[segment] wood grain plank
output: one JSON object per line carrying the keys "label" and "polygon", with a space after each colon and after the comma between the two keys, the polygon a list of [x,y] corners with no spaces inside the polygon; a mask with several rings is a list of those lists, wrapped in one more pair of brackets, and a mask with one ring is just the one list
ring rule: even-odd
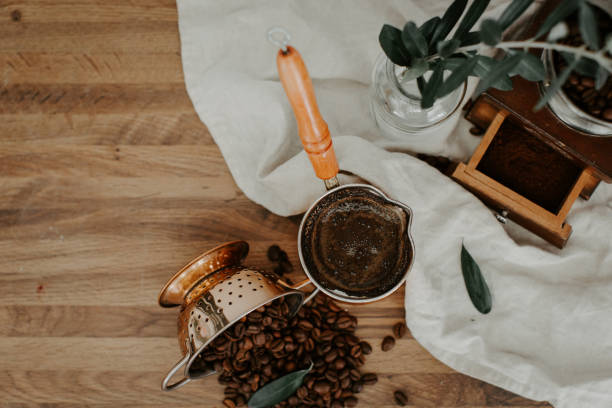
{"label": "wood grain plank", "polygon": [[137,83],[141,84],[154,83],[183,83],[183,77],[180,54],[175,52],[143,54],[95,53],[63,53],[51,54],[36,52],[0,53],[0,67],[3,67],[3,80],[5,84],[74,84]]}
{"label": "wood grain plank", "polygon": [[102,3],[96,0],[66,1],[42,0],[30,0],[26,1],[12,1],[0,3],[0,21],[11,21],[11,14],[17,9],[21,14],[21,21],[29,23],[62,22],[70,21],[107,23],[120,22],[149,21],[177,21],[176,3],[172,0],[132,0],[128,2],[121,0],[106,0]]}
{"label": "wood grain plank", "polygon": [[[110,337],[101,338],[83,337],[40,338],[34,337],[5,337],[0,344],[0,353],[3,357],[3,370],[53,370],[57,369],[68,370],[96,371],[109,365],[109,356],[112,356],[112,370],[127,372],[141,372],[146,361],[146,369],[154,372],[165,373],[180,357],[179,345],[176,337],[141,337],[137,338],[129,337],[118,338]],[[410,339],[403,340],[397,343],[392,352],[376,352],[369,356],[365,367],[366,373],[369,369],[368,366],[376,367],[380,375],[415,373],[452,373],[452,370],[423,351],[422,347],[414,340]],[[399,354],[405,357],[398,360]],[[29,350],[25,354],[22,350]]]}
{"label": "wood grain plank", "polygon": [[180,44],[177,23],[173,21],[133,21],[128,24],[121,22],[105,22],[101,23],[65,21],[61,22],[29,22],[25,21],[11,22],[8,18],[0,27],[0,53],[40,52],[45,53],[108,53],[155,54],[175,52],[179,52]]}
{"label": "wood grain plank", "polygon": [[142,112],[146,113],[159,112],[189,113],[193,112],[193,107],[182,83],[157,84],[72,84],[11,84],[0,88],[0,114],[31,113],[63,114],[70,113],[111,113]]}
{"label": "wood grain plank", "polygon": [[174,176],[194,177],[219,176],[227,173],[227,167],[216,145],[180,146],[71,146],[47,146],[38,146],[34,144],[11,144],[0,147],[0,177],[26,177],[43,175],[47,177],[69,176],[76,177],[101,177],[108,176],[131,177],[169,177]]}
{"label": "wood grain plank", "polygon": [[[146,406],[170,404],[174,407],[189,406],[184,404],[200,404],[208,406],[221,406],[222,386],[218,385],[214,378],[205,379],[188,385],[179,392],[167,393],[159,391],[159,384],[162,374],[150,371],[105,371],[101,368],[95,371],[57,370],[0,370],[0,392],[5,387],[6,402],[31,404],[42,403],[58,404],[49,406],[68,407],[75,406],[69,404],[92,404],[96,407],[119,402],[130,404],[125,406],[140,406],[146,400]],[[425,374],[421,373],[407,373],[379,377],[379,381],[376,385],[368,387],[358,395],[360,402],[359,406],[372,407],[396,407],[392,398],[393,391],[398,388],[407,390],[409,395],[409,407],[467,407],[471,408],[484,407],[502,407],[529,408],[549,406],[545,403],[535,403],[476,380],[456,373]]]}
{"label": "wood grain plank", "polygon": [[201,122],[196,113],[192,112],[168,112],[148,113],[136,112],[114,113],[86,113],[44,114],[40,113],[28,114],[21,113],[13,114],[0,114],[0,146],[4,144],[33,143],[39,146],[43,144],[62,145],[68,144],[93,145],[210,145],[214,143],[212,138],[205,125]]}
{"label": "wood grain plank", "polygon": [[[139,177],[106,176],[92,177],[72,177],[60,176],[54,177],[38,176],[16,177],[0,177],[0,187],[3,193],[3,198],[0,202],[0,210],[6,210],[0,217],[0,227],[24,222],[27,226],[28,212],[50,209],[78,212],[84,212],[108,208],[127,208],[138,207],[181,210],[201,206],[203,201],[210,206],[229,204],[235,208],[248,206],[249,202],[235,184],[229,172],[216,175],[202,175],[194,177],[151,177],[147,176]],[[26,218],[15,219],[11,214]],[[63,213],[59,212],[57,216],[61,218]],[[55,217],[49,214],[49,220]]]}

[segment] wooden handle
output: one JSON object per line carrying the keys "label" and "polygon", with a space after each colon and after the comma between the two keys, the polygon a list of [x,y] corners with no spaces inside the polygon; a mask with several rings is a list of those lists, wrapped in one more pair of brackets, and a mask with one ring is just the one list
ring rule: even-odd
{"label": "wooden handle", "polygon": [[317,176],[321,179],[326,180],[335,177],[339,171],[328,127],[318,109],[311,80],[305,65],[298,51],[289,45],[286,52],[279,50],[277,57],[277,63],[279,76],[294,112],[297,122],[299,135],[305,150],[308,155]]}

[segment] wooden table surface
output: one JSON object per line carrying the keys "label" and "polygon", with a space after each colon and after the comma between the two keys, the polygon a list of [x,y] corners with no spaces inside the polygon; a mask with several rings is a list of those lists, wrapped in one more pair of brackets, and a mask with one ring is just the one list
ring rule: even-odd
{"label": "wooden table surface", "polygon": [[[160,379],[179,357],[176,327],[177,310],[162,309],[156,303],[158,291],[175,271],[201,252],[228,240],[245,239],[251,246],[248,264],[271,269],[264,252],[271,243],[279,243],[297,266],[296,237],[299,217],[289,219],[276,216],[247,199],[234,183],[216,145],[195,112],[184,88],[175,0],[82,0],[0,0],[0,288],[0,407],[141,407],[162,406],[203,408],[221,405],[222,387],[213,379],[193,383],[174,393],[160,392]],[[405,389],[412,407],[542,407],[548,404],[533,402],[456,372],[436,360],[409,336],[388,353],[380,352],[380,341],[403,316],[403,290],[383,301],[349,309],[359,317],[358,334],[377,347],[366,363],[367,370],[379,373],[379,383],[360,395],[360,406],[393,406],[392,391]]]}

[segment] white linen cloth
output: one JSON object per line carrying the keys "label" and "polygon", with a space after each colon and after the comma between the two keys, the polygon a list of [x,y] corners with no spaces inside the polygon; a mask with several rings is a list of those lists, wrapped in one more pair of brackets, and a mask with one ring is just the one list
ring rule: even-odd
{"label": "white linen cloth", "polygon": [[[589,202],[577,201],[568,218],[575,230],[565,249],[559,250],[515,225],[504,228],[478,199],[428,165],[400,151],[408,150],[449,156],[456,159],[467,159],[480,139],[468,133],[469,124],[457,114],[444,126],[427,135],[392,141],[381,137],[369,114],[368,88],[373,64],[380,51],[376,36],[384,22],[400,26],[407,20],[421,21],[444,12],[445,2],[377,1],[251,1],[177,0],[183,65],[187,90],[200,117],[216,141],[238,186],[254,201],[279,215],[301,214],[324,191],[300,145],[293,114],[278,78],[275,61],[276,49],[265,40],[268,27],[282,25],[292,33],[291,43],[301,52],[312,78],[321,112],[328,123],[341,170],[354,174],[410,206],[414,212],[413,235],[416,246],[416,261],[406,283],[406,321],[414,337],[438,359],[457,370],[532,399],[549,401],[558,408],[612,407],[612,186],[601,184]],[[479,314],[469,300],[462,277],[459,258],[462,239],[479,264],[493,293],[493,310],[487,315]],[[500,2],[494,3],[493,15],[501,10]],[[341,183],[350,179],[341,175]]]}

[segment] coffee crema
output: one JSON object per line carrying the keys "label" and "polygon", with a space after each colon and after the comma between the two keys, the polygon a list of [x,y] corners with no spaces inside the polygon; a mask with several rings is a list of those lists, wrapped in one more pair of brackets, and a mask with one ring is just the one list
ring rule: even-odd
{"label": "coffee crema", "polygon": [[403,277],[410,264],[412,256],[412,249],[407,232],[409,221],[409,214],[402,208],[390,202],[366,187],[351,186],[338,190],[322,198],[307,216],[302,229],[301,243],[303,258],[308,271],[317,282],[325,288],[342,296],[369,298],[381,295],[392,289]]}

